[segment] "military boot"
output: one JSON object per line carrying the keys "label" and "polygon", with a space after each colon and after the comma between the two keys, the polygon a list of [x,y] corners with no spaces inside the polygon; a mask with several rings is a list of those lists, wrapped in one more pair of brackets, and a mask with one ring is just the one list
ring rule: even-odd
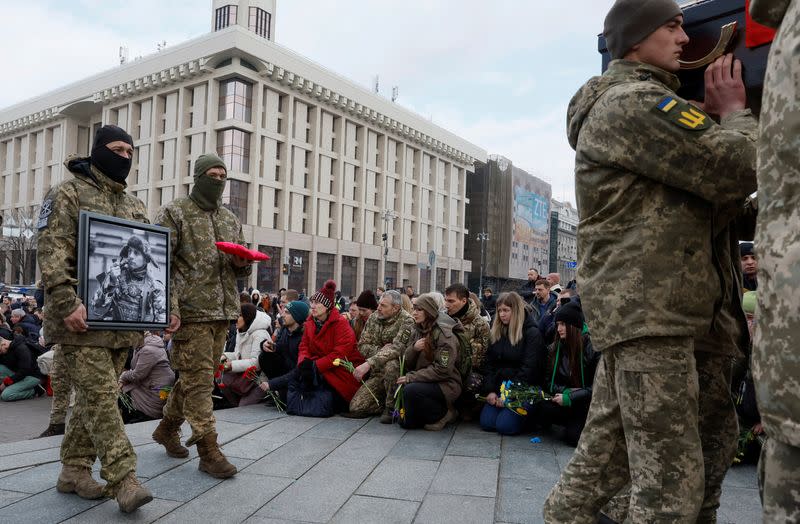
{"label": "military boot", "polygon": [[447,413],[438,421],[434,423],[424,425],[424,429],[428,431],[439,431],[443,429],[448,423],[453,422],[457,420],[458,415],[457,411],[453,408],[449,406]]}
{"label": "military boot", "polygon": [[185,458],[189,456],[189,450],[185,447],[181,445],[179,429],[183,421],[165,417],[163,417],[158,426],[152,435],[154,441],[164,446],[168,456],[176,458]]}
{"label": "military boot", "polygon": [[101,498],[103,495],[103,486],[93,479],[91,472],[91,468],[71,465],[63,465],[62,469],[58,478],[56,487],[58,492],[65,493],[75,493],[82,498],[92,500]]}
{"label": "military boot", "polygon": [[46,430],[42,433],[37,438],[49,437],[59,435],[64,435],[65,431],[65,423],[59,424],[50,424]]}
{"label": "military boot", "polygon": [[116,497],[120,511],[125,513],[129,513],[146,504],[153,500],[152,493],[140,483],[134,472],[129,472],[125,478],[121,482],[117,492]]}
{"label": "military boot", "polygon": [[392,424],[394,420],[393,412],[393,408],[389,408],[387,407],[381,415],[379,421],[382,424]]}
{"label": "military boot", "polygon": [[216,478],[225,479],[234,476],[237,472],[237,468],[229,462],[219,449],[217,442],[217,436],[216,432],[210,432],[202,437],[197,443],[197,447],[200,458],[199,470],[204,472]]}

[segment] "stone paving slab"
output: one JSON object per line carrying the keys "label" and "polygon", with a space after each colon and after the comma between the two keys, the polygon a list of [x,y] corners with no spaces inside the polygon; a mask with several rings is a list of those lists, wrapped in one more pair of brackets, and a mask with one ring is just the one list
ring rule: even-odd
{"label": "stone paving slab", "polygon": [[[125,427],[138,455],[137,475],[150,487],[157,499],[130,515],[120,514],[114,500],[85,501],[76,496],[56,493],[54,486],[60,468],[58,454],[61,437],[0,445],[0,523],[37,522],[107,523],[114,522],[247,522],[265,524],[316,522],[401,522],[518,523],[541,522],[541,505],[574,451],[558,440],[558,431],[537,433],[540,443],[531,443],[532,435],[505,437],[481,431],[476,424],[449,426],[443,432],[407,431],[396,425],[381,425],[377,419],[359,420],[336,417],[321,419],[289,417],[263,405],[217,412],[219,438],[230,459],[240,470],[237,476],[224,482],[197,471],[196,447],[188,459],[171,459],[149,437],[158,422],[153,421]],[[754,466],[738,466],[730,471],[724,483],[719,522],[735,524],[758,522],[761,514]],[[191,430],[183,426],[184,440]]]}

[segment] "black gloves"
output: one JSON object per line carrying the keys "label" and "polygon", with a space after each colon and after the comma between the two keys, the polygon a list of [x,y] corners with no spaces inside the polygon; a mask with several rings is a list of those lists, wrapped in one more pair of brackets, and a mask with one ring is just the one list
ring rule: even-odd
{"label": "black gloves", "polygon": [[305,359],[298,365],[298,369],[300,373],[301,380],[307,384],[313,383],[315,366],[313,360],[309,359]]}

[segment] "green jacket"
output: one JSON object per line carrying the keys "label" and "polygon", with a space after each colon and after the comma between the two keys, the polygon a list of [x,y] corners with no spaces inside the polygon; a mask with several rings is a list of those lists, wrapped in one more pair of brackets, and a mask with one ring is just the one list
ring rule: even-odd
{"label": "green jacket", "polygon": [[245,243],[241,225],[237,217],[228,209],[220,207],[212,211],[204,211],[189,197],[183,197],[161,207],[154,222],[171,230],[171,263],[170,288],[171,314],[179,316],[183,323],[236,319],[241,314],[236,279],[250,274],[252,270],[250,265],[240,268],[233,267],[232,256],[219,251],[214,243],[218,241]]}
{"label": "green jacket", "polygon": [[719,124],[675,94],[680,82],[675,75],[645,64],[615,59],[603,75],[590,80],[575,94],[568,109],[568,137],[576,153],[575,181],[580,220],[578,231],[579,278],[583,308],[598,351],[631,339],[650,336],[701,336],[709,332],[724,299],[722,273],[712,236],[721,229],[715,222],[718,209],[729,207],[755,191],[755,160],[756,120],[748,110],[733,112]]}
{"label": "green jacket", "polygon": [[142,333],[127,331],[109,331],[91,330],[83,334],[69,332],[62,321],[82,303],[76,294],[76,287],[78,283],[77,268],[77,251],[79,214],[81,210],[95,212],[119,218],[148,223],[145,206],[141,200],[125,192],[125,185],[113,181],[91,166],[88,159],[71,156],[64,163],[74,177],[52,188],[42,203],[37,226],[38,230],[37,258],[42,274],[42,283],[45,294],[45,312],[44,327],[48,343],[78,346],[90,346],[112,348],[126,348],[142,344]]}
{"label": "green jacket", "polygon": [[[362,332],[358,345],[359,351],[370,365],[371,368],[382,369],[388,362],[399,358],[404,351],[415,324],[411,315],[401,308],[398,313],[392,317],[385,319],[379,318],[378,312],[374,312],[369,318]],[[390,348],[384,349],[387,344],[391,345]]]}
{"label": "green jacket", "polygon": [[461,318],[455,317],[460,323],[470,342],[472,353],[472,369],[477,372],[482,372],[482,366],[489,343],[490,328],[488,323],[484,318],[480,316],[480,311],[470,299],[467,300],[468,308]]}

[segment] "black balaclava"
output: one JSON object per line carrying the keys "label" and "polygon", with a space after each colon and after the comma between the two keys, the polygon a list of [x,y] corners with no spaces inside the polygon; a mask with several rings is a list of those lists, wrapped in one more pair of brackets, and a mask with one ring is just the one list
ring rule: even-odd
{"label": "black balaclava", "polygon": [[107,177],[116,182],[124,184],[131,169],[132,159],[123,157],[110,150],[106,145],[115,141],[123,141],[133,146],[133,139],[129,134],[119,127],[112,125],[107,125],[100,128],[96,133],[91,154],[91,164]]}

